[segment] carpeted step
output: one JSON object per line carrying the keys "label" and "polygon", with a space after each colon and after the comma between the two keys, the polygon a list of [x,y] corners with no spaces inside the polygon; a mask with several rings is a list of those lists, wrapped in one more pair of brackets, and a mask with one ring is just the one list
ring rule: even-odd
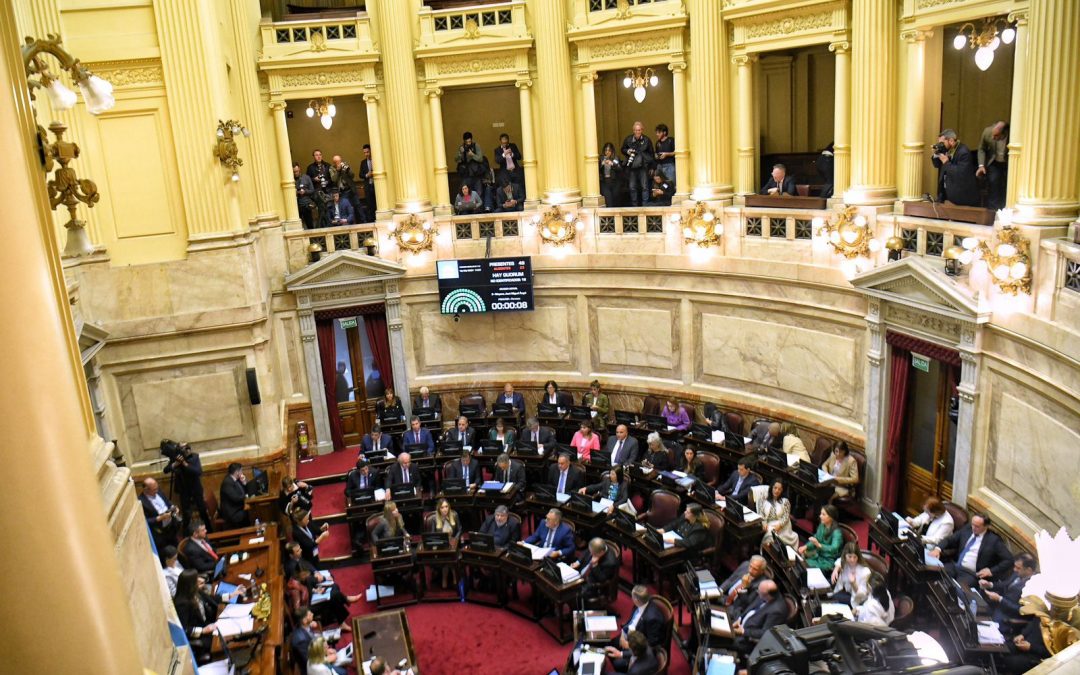
{"label": "carpeted step", "polygon": [[359,447],[351,447],[346,449],[319,456],[309,461],[301,461],[297,468],[297,477],[301,480],[345,473],[354,467],[358,453]]}
{"label": "carpeted step", "polygon": [[343,482],[315,486],[312,502],[312,516],[317,519],[331,515],[344,513],[346,509],[344,490],[345,486]]}

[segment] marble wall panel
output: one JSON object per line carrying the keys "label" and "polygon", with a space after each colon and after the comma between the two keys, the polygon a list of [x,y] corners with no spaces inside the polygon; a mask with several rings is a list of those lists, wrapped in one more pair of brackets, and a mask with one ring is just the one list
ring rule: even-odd
{"label": "marble wall panel", "polygon": [[603,297],[589,299],[590,330],[589,334],[591,347],[593,368],[599,372],[626,374],[642,374],[676,379],[680,376],[680,359],[679,302],[651,300],[646,308],[636,299]]}
{"label": "marble wall panel", "polygon": [[244,430],[239,407],[240,395],[235,374],[229,371],[132,384],[132,389],[141,435],[154,447],[153,439],[180,438],[191,443],[240,436]]}

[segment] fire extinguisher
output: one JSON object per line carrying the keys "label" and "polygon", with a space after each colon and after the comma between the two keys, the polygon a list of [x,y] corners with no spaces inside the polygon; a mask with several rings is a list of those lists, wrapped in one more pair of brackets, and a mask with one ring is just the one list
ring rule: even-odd
{"label": "fire extinguisher", "polygon": [[299,452],[298,453],[301,458],[305,458],[308,456],[309,442],[308,430],[305,421],[298,421],[296,425],[296,431],[297,443]]}

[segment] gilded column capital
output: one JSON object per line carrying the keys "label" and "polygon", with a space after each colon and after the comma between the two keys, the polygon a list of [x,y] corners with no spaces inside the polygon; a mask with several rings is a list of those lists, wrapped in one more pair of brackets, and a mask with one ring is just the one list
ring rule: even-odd
{"label": "gilded column capital", "polygon": [[589,71],[578,72],[576,75],[577,79],[583,84],[590,84],[598,79],[598,75],[596,71],[589,70]]}
{"label": "gilded column capital", "polygon": [[283,100],[271,100],[268,104],[269,109],[275,112],[279,112],[284,110],[287,106],[287,102]]}
{"label": "gilded column capital", "polygon": [[425,95],[429,98],[439,98],[442,96],[443,92],[442,88],[438,87],[432,87],[424,90]]}
{"label": "gilded column capital", "polygon": [[1025,8],[1008,13],[1007,20],[1011,23],[1015,23],[1019,26],[1026,26],[1029,19],[1029,9]]}
{"label": "gilded column capital", "polygon": [[365,103],[378,103],[380,99],[380,94],[372,92],[363,94],[363,99]]}
{"label": "gilded column capital", "polygon": [[916,29],[902,31],[900,34],[901,39],[910,44],[924,41],[933,35],[933,31],[927,31]]}
{"label": "gilded column capital", "polygon": [[533,85],[533,81],[530,79],[523,79],[515,82],[515,86],[519,89],[524,90],[531,88]]}
{"label": "gilded column capital", "polygon": [[847,40],[841,40],[829,44],[828,48],[830,52],[837,53],[848,53],[851,49],[851,43]]}
{"label": "gilded column capital", "polygon": [[746,66],[755,62],[759,59],[756,54],[740,54],[732,57],[732,63],[738,66]]}
{"label": "gilded column capital", "polygon": [[667,64],[668,69],[674,73],[677,72],[684,72],[687,67],[687,63],[684,61],[678,61]]}

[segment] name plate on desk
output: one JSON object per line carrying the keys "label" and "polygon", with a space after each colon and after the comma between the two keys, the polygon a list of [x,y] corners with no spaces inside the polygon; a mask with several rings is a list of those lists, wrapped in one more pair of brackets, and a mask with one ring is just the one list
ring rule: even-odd
{"label": "name plate on desk", "polygon": [[811,209],[823,210],[827,208],[827,200],[823,198],[785,195],[745,195],[745,206],[749,207],[766,208]]}

